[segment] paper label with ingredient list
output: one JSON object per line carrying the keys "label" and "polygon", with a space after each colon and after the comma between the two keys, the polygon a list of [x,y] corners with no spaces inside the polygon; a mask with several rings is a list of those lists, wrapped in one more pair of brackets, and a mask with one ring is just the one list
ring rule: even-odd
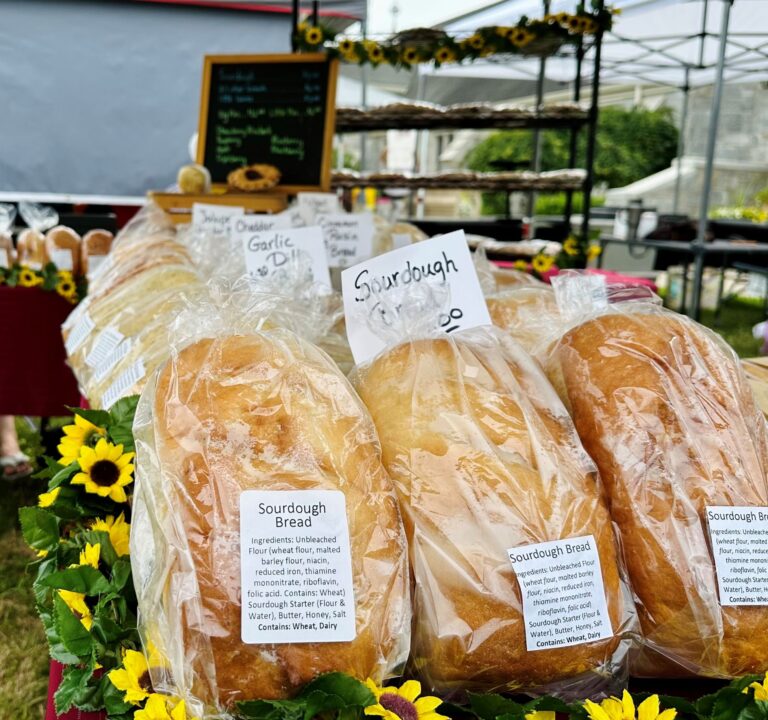
{"label": "paper label with ingredient list", "polygon": [[348,267],[368,258],[373,254],[374,223],[372,214],[368,212],[352,214],[341,213],[328,215],[317,215],[317,222],[322,228],[327,250],[329,267]]}

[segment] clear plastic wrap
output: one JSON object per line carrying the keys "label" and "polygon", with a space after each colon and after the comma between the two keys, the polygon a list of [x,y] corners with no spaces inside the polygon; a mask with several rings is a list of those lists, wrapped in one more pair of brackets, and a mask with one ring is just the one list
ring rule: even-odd
{"label": "clear plastic wrap", "polygon": [[[236,700],[288,697],[318,673],[337,670],[382,681],[401,670],[408,655],[411,622],[406,541],[392,485],[384,469],[373,423],[353,389],[325,353],[288,330],[274,327],[267,317],[280,303],[256,293],[234,294],[222,303],[192,307],[178,318],[176,338],[181,346],[143,391],[134,426],[137,454],[131,557],[140,611],[140,630],[168,657],[169,671],[151,670],[155,687],[184,698],[193,715],[225,717]],[[345,496],[350,540],[357,637],[351,642],[247,644],[241,640],[240,495],[246,490],[340,490]]]}
{"label": "clear plastic wrap", "polygon": [[16,254],[11,233],[13,228],[16,215],[16,209],[14,205],[7,203],[0,203],[0,268],[10,268],[16,263]]}
{"label": "clear plastic wrap", "polygon": [[[355,370],[351,378],[371,413],[382,443],[384,463],[394,481],[406,525],[415,581],[412,668],[432,689],[451,695],[467,691],[511,690],[535,694],[551,692],[570,698],[615,690],[623,679],[632,612],[618,562],[613,528],[601,497],[597,472],[580,444],[568,414],[536,362],[506,334],[489,326],[426,339],[416,339],[396,345]],[[509,549],[547,541],[593,536],[598,553],[611,629],[606,639],[563,647],[527,650],[521,589],[508,554]],[[430,313],[423,310],[409,316],[422,319]]]}
{"label": "clear plastic wrap", "polygon": [[705,514],[706,506],[768,506],[768,432],[735,352],[710,330],[651,301],[623,301],[576,278],[562,278],[562,296],[573,306],[569,328],[552,352],[548,372],[570,406],[577,429],[586,448],[599,467],[614,521],[617,525],[644,637],[643,649],[633,660],[633,674],[661,676],[692,674],[725,677],[761,672],[768,666],[768,607],[721,607]]}
{"label": "clear plastic wrap", "polygon": [[558,337],[562,321],[559,312],[554,292],[549,286],[544,285],[538,286],[522,285],[493,294],[486,298],[489,312],[494,325],[505,330],[532,355],[536,357],[543,353],[551,342]]}

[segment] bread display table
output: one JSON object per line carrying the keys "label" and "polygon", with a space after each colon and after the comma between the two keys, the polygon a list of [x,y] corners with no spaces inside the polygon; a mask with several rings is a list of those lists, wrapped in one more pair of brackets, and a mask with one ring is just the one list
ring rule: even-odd
{"label": "bread display table", "polygon": [[65,362],[65,352],[59,327],[72,309],[72,305],[55,293],[34,288],[0,287],[0,334],[3,350],[0,354],[0,414],[40,416],[54,416],[66,414],[66,406],[78,405],[80,397],[75,379]]}

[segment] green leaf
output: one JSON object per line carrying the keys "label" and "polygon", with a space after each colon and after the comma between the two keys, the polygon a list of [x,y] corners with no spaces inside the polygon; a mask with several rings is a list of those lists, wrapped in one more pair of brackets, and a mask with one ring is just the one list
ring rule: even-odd
{"label": "green leaf", "polygon": [[135,395],[118,399],[108,412],[111,418],[110,425],[127,424],[132,425],[140,395]]}
{"label": "green leaf", "polygon": [[66,650],[79,658],[86,658],[90,657],[93,645],[92,639],[89,633],[57,593],[54,597],[54,621],[56,630],[62,644]]}
{"label": "green leaf", "polygon": [[71,653],[64,647],[58,634],[52,614],[41,607],[38,607],[38,612],[44,628],[49,647],[49,653],[51,658],[65,665],[70,665],[79,663],[80,659]]}
{"label": "green leaf", "polygon": [[107,673],[101,679],[102,694],[104,705],[110,719],[113,720],[123,715],[133,716],[133,706],[123,700],[124,694],[109,681]]}
{"label": "green leaf", "polygon": [[39,479],[49,479],[55,476],[62,468],[60,464],[52,458],[48,456],[43,456],[43,459],[46,464],[45,468],[36,473],[33,477]]}
{"label": "green leaf", "polygon": [[96,596],[109,590],[110,583],[99,570],[90,566],[79,566],[54,572],[39,581],[43,585],[48,587],[82,593],[88,596]]}
{"label": "green leaf", "polygon": [[116,590],[122,590],[127,585],[131,578],[131,566],[129,560],[120,559],[115,562],[112,571],[112,587]]}
{"label": "green leaf", "polygon": [[678,715],[683,714],[690,717],[698,717],[698,711],[695,705],[689,701],[681,697],[665,695],[660,695],[659,698],[662,709],[675,709],[678,711]]}
{"label": "green leaf", "polygon": [[77,407],[67,407],[71,412],[82,417],[98,427],[106,428],[110,421],[110,417],[109,413],[103,410],[85,409]]}
{"label": "green leaf", "polygon": [[331,710],[342,710],[350,708],[364,708],[374,704],[376,700],[373,694],[365,684],[354,678],[343,673],[328,673],[318,677],[304,687],[299,697],[307,701],[303,719],[310,720],[321,712]]}
{"label": "green leaf", "polygon": [[28,545],[34,549],[51,551],[55,550],[59,542],[59,527],[57,518],[50,512],[42,508],[32,506],[20,508],[19,517],[23,536]]}
{"label": "green leaf", "polygon": [[70,479],[76,472],[80,470],[79,464],[75,461],[67,466],[62,466],[60,470],[53,476],[49,484],[49,489],[51,490],[62,485]]}
{"label": "green leaf", "polygon": [[102,678],[91,678],[74,699],[74,704],[79,710],[87,712],[97,712],[103,710],[105,706],[104,697],[104,684]]}
{"label": "green leaf", "polygon": [[56,710],[57,714],[63,714],[72,708],[75,703],[75,698],[79,696],[85,688],[86,684],[92,673],[91,669],[87,667],[81,668],[72,665],[64,667],[62,675],[62,679],[54,698]]}
{"label": "green leaf", "polygon": [[730,686],[720,690],[717,694],[712,709],[711,720],[737,720],[746,706],[752,702],[751,697],[735,687]]}
{"label": "green leaf", "polygon": [[469,693],[469,703],[471,711],[482,720],[494,720],[498,717],[504,715],[512,715],[519,716],[523,711],[523,706],[498,694],[481,694]]}
{"label": "green leaf", "polygon": [[553,711],[559,713],[572,714],[572,707],[560,699],[552,696],[542,696],[531,701],[525,704],[523,708],[524,714],[529,712],[538,711]]}
{"label": "green leaf", "polygon": [[256,700],[252,701],[237,702],[238,716],[244,720],[300,720],[304,715],[305,702],[297,700],[269,701],[265,700]]}

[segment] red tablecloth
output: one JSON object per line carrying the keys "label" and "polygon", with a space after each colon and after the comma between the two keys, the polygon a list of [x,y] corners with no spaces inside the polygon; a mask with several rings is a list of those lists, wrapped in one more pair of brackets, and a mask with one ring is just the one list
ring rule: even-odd
{"label": "red tablecloth", "polygon": [[0,415],[54,416],[67,414],[65,405],[78,406],[80,396],[75,379],[65,362],[65,353],[59,326],[74,307],[54,292],[44,291],[38,288],[28,288],[0,286]]}

